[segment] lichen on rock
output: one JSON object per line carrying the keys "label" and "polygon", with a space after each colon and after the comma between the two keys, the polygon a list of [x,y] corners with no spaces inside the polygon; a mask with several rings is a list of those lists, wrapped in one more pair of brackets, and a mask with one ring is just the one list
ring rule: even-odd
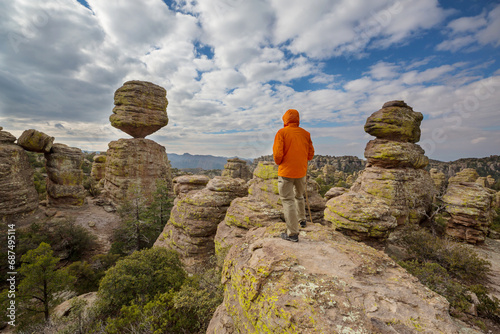
{"label": "lichen on rock", "polygon": [[116,90],[114,99],[115,107],[110,118],[111,125],[125,132],[135,138],[143,138],[157,131],[168,124],[168,118],[166,110],[168,103],[166,96],[166,90],[159,86],[149,82],[135,80],[126,82],[123,86]]}
{"label": "lichen on rock", "polygon": [[371,115],[365,125],[365,131],[377,137],[366,145],[365,153],[368,163],[348,192],[328,200],[324,218],[344,233],[360,241],[367,241],[383,244],[395,229],[401,226],[412,223],[418,223],[424,219],[430,209],[436,189],[430,174],[424,169],[428,164],[428,160],[423,149],[415,143],[420,139],[420,123],[422,119],[422,114],[414,111],[403,101],[391,101],[384,104],[383,108]]}
{"label": "lichen on rock", "polygon": [[[207,331],[208,334],[252,333],[440,333],[459,334],[462,327],[456,324],[448,312],[449,305],[445,298],[429,290],[383,253],[361,243],[356,242],[329,228],[316,224],[301,232],[299,245],[279,238],[279,231],[284,228],[284,223],[252,229],[237,241],[229,251],[225,259],[222,278],[225,289],[223,302],[216,311]],[[471,334],[479,332],[469,329]]]}

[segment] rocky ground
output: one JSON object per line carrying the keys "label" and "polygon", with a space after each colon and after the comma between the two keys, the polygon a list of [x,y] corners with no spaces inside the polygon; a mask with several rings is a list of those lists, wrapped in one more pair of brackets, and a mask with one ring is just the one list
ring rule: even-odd
{"label": "rocky ground", "polygon": [[18,228],[26,226],[34,222],[43,220],[49,217],[54,221],[66,219],[72,220],[78,225],[83,227],[96,236],[96,246],[88,256],[90,257],[99,254],[105,254],[110,250],[113,231],[120,225],[120,218],[116,212],[111,212],[113,208],[106,206],[97,205],[96,200],[91,197],[87,197],[87,204],[80,207],[64,208],[45,208],[41,206],[35,213],[20,220],[16,224]]}

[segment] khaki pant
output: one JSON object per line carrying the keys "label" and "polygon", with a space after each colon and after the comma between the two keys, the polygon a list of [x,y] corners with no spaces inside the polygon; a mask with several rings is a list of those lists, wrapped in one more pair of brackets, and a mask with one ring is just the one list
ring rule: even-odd
{"label": "khaki pant", "polygon": [[278,187],[280,198],[282,202],[285,219],[287,227],[287,235],[298,235],[299,231],[299,221],[306,220],[304,195],[306,188],[306,176],[299,178],[289,178],[278,176]]}

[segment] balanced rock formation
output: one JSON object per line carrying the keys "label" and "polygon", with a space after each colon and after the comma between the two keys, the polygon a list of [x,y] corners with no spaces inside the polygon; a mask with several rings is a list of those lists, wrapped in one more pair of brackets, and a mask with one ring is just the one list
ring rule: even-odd
{"label": "balanced rock formation", "polygon": [[450,179],[448,187],[442,198],[447,215],[443,216],[447,220],[446,234],[469,243],[474,244],[483,243],[488,233],[488,229],[491,224],[494,217],[494,204],[496,192],[475,182],[478,177],[477,172],[473,169],[468,168],[463,170]]}
{"label": "balanced rock formation", "polygon": [[168,102],[166,98],[166,91],[164,88],[149,82],[141,81],[127,81],[123,86],[116,90],[114,98],[115,106],[113,110],[113,115],[110,116],[110,121],[113,126],[125,132],[135,138],[143,138],[157,131],[168,124],[168,118],[166,110]]}
{"label": "balanced rock formation", "polygon": [[28,129],[30,130],[25,130],[22,134],[18,139],[18,144],[26,150],[34,152],[45,153],[49,153],[53,145],[54,137],[51,137],[42,132],[32,129]]}
{"label": "balanced rock formation", "polygon": [[445,298],[423,286],[417,279],[399,266],[385,254],[363,244],[354,241],[327,227],[315,224],[302,231],[299,244],[291,243],[280,238],[279,234],[286,227],[284,223],[251,230],[236,242],[227,255],[222,272],[222,282],[224,286],[224,300],[215,313],[207,330],[207,334],[254,333],[437,333],[457,334],[461,333],[480,334],[475,330],[458,325],[448,312],[449,304]]}
{"label": "balanced rock formation", "polygon": [[176,250],[179,254],[187,272],[194,273],[204,268],[204,264],[208,264],[209,258],[215,254],[214,239],[218,224],[223,220],[230,204],[235,198],[245,196],[248,190],[244,180],[227,177],[217,176],[210,180],[205,188],[198,190],[193,190],[186,193],[181,193],[176,197],[170,218],[163,231],[155,242],[154,246]]}
{"label": "balanced rock formation", "polygon": [[13,143],[16,141],[16,137],[6,131],[2,131],[3,127],[0,127],[0,217],[0,221],[7,222],[15,221],[16,216],[30,213],[38,207],[38,194],[34,186],[33,177],[34,173],[29,162],[28,156],[24,149]]}
{"label": "balanced rock formation", "polygon": [[226,176],[235,178],[239,178],[243,179],[247,181],[252,178],[252,174],[248,166],[247,162],[238,158],[234,158],[232,159],[227,159],[228,163],[224,166],[224,170],[222,172],[222,176]]}
{"label": "balanced rock formation", "polygon": [[[274,162],[260,161],[254,171],[254,176],[249,182],[248,197],[238,198],[233,201],[228,209],[223,221],[219,224],[215,238],[215,248],[218,259],[222,259],[233,244],[243,236],[251,229],[255,227],[269,226],[283,221],[282,206],[279,196],[278,185],[278,167]],[[307,186],[307,193],[313,222],[323,224],[323,214],[325,207],[325,200],[318,194],[318,184],[314,181],[308,179]],[[306,219],[310,221],[307,204],[306,206]]]}
{"label": "balanced rock formation", "polygon": [[106,155],[95,155],[93,158],[93,162],[91,172],[91,177],[92,177],[97,181],[99,181],[105,177]]}
{"label": "balanced rock formation", "polygon": [[364,128],[366,132],[377,137],[368,143],[365,150],[365,156],[368,162],[365,169],[358,178],[348,192],[328,200],[324,218],[331,223],[337,229],[359,241],[372,241],[382,244],[397,227],[409,223],[419,223],[425,216],[431,205],[435,191],[434,183],[429,173],[424,169],[429,161],[422,149],[416,143],[420,138],[420,123],[423,118],[422,114],[414,111],[402,101],[390,101],[368,118]]}
{"label": "balanced rock formation", "polygon": [[165,151],[165,147],[149,139],[134,138],[132,139],[120,139],[109,143],[106,158],[106,165],[104,187],[104,191],[107,197],[116,203],[120,203],[135,196],[140,196],[149,201],[156,188],[156,184],[157,180],[164,180],[167,184],[168,189],[172,189],[170,165]]}
{"label": "balanced rock formation", "polygon": [[208,176],[204,175],[183,175],[176,177],[172,180],[173,182],[174,193],[177,197],[181,194],[186,193],[193,190],[200,190],[204,188],[210,180]]}
{"label": "balanced rock formation", "polygon": [[49,206],[61,207],[80,206],[86,204],[86,193],[83,184],[83,172],[82,167],[84,155],[80,149],[57,143],[52,146],[50,153],[45,153],[47,176],[47,197]]}

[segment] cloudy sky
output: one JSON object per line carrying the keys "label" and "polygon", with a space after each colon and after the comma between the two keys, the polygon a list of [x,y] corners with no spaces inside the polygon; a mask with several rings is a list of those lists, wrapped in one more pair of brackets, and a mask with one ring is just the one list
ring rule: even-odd
{"label": "cloudy sky", "polygon": [[366,143],[373,138],[362,131],[366,118],[389,100],[402,100],[423,114],[421,145],[430,158],[446,161],[467,157],[483,157],[500,153],[500,0],[200,0],[196,1],[126,0],[14,0],[0,2],[0,126],[18,137],[25,129],[34,128],[55,137],[58,142],[88,150],[104,151],[110,141],[130,136],[110,126],[114,91],[127,80],[147,80],[167,89],[169,125],[148,137],[166,147],[168,153],[207,154],[251,158],[272,153],[274,134],[282,125],[281,117],[288,108],[295,108],[301,113],[301,125],[311,133],[317,154],[334,156],[351,155],[362,157]]}

